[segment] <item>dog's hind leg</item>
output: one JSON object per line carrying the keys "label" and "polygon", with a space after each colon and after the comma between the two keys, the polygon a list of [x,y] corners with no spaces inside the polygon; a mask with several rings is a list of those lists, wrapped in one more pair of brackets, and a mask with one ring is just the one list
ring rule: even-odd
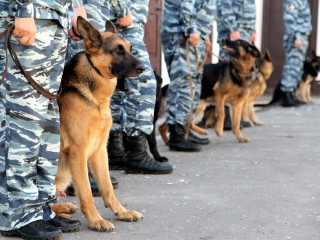
{"label": "dog's hind leg", "polygon": [[[207,106],[206,101],[204,100],[200,100],[198,104],[194,118],[195,119],[202,113],[204,112]],[[191,129],[195,131],[200,134],[204,135],[208,135],[208,132],[202,128],[198,126],[194,123],[194,120],[192,120],[191,125]]]}
{"label": "dog's hind leg", "polygon": [[[60,156],[58,163],[58,169],[55,180],[57,196],[65,196],[65,189],[67,188],[71,181],[71,176],[70,167],[67,162],[65,154],[61,151]],[[79,208],[71,203],[63,203],[61,204],[53,204],[50,206],[52,210],[53,211],[58,215],[64,218],[71,218],[70,214],[74,213],[74,212]]]}
{"label": "dog's hind leg", "polygon": [[139,212],[133,211],[129,211],[123,207],[115,196],[114,192],[110,178],[108,166],[108,158],[106,149],[104,144],[99,150],[90,157],[89,162],[91,171],[97,183],[102,197],[104,201],[105,206],[110,208],[114,214],[118,216],[120,220],[127,221],[136,221],[144,217]]}
{"label": "dog's hind leg", "polygon": [[164,123],[158,127],[159,132],[165,144],[168,145],[169,141],[168,136],[167,138],[167,133],[169,129],[168,125],[165,123]]}

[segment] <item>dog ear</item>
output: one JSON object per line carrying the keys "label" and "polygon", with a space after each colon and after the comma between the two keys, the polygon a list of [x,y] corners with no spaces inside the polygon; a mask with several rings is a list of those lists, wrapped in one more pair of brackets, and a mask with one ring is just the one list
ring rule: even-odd
{"label": "dog ear", "polygon": [[102,44],[102,37],[99,31],[91,24],[82,17],[80,15],[77,19],[77,27],[81,37],[83,40],[86,50],[89,50],[87,51],[92,52],[101,48]]}
{"label": "dog ear", "polygon": [[116,28],[112,22],[108,20],[107,20],[105,24],[105,31],[107,32],[111,32],[117,34],[118,32]]}
{"label": "dog ear", "polygon": [[271,58],[270,53],[268,49],[267,48],[264,56],[264,59],[268,61],[271,61]]}

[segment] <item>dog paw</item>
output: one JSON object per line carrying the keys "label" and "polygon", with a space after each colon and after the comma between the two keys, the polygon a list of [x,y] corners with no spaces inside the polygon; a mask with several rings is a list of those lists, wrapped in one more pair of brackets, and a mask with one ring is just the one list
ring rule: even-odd
{"label": "dog paw", "polygon": [[260,121],[258,121],[254,123],[256,126],[263,126],[264,124],[264,122]]}
{"label": "dog paw", "polygon": [[65,218],[71,218],[71,215],[69,214],[75,213],[78,208],[77,206],[69,202],[69,203],[54,204],[50,205],[52,211],[54,211],[57,215],[62,217]]}
{"label": "dog paw", "polygon": [[89,223],[89,226],[92,230],[97,231],[106,231],[110,232],[115,230],[113,229],[115,229],[113,224],[109,221],[103,219],[101,220],[100,220]]}
{"label": "dog paw", "polygon": [[251,139],[244,137],[240,137],[242,138],[238,138],[239,142],[242,143],[246,143],[251,141]]}
{"label": "dog paw", "polygon": [[129,222],[136,221],[137,221],[143,218],[143,215],[140,213],[136,211],[124,211],[126,212],[119,213],[117,214],[120,220]]}
{"label": "dog paw", "polygon": [[223,134],[223,130],[219,129],[216,129],[215,131],[217,135],[217,136],[222,137]]}

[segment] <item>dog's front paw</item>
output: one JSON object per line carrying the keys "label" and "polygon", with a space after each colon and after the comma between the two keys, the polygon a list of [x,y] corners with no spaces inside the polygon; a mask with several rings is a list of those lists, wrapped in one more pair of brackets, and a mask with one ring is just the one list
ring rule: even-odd
{"label": "dog's front paw", "polygon": [[69,203],[54,204],[50,205],[52,211],[56,213],[57,215],[62,217],[65,218],[71,218],[71,215],[69,214],[75,213],[78,208],[77,206],[69,202]]}
{"label": "dog's front paw", "polygon": [[260,126],[264,125],[264,122],[259,120],[255,120],[257,121],[254,121],[254,123],[256,126]]}
{"label": "dog's front paw", "polygon": [[125,221],[131,222],[133,221],[137,221],[143,218],[143,215],[140,213],[136,211],[125,211],[117,214],[120,220]]}
{"label": "dog's front paw", "polygon": [[222,137],[223,133],[223,128],[216,128],[215,131],[217,135],[217,136]]}
{"label": "dog's front paw", "polygon": [[242,137],[238,138],[239,142],[242,143],[250,142],[252,140],[250,139],[251,138]]}
{"label": "dog's front paw", "polygon": [[109,232],[114,231],[114,225],[110,222],[106,220],[102,219],[100,220],[94,221],[89,223],[89,225],[92,230],[99,231],[107,231]]}

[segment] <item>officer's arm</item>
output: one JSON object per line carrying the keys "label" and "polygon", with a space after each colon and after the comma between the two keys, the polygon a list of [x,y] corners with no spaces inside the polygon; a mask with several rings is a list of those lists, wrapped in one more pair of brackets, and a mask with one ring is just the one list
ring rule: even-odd
{"label": "officer's arm", "polygon": [[185,36],[187,37],[191,34],[193,33],[197,33],[196,20],[196,13],[194,5],[195,4],[195,0],[182,0],[181,5],[180,19],[183,25],[184,31]]}

